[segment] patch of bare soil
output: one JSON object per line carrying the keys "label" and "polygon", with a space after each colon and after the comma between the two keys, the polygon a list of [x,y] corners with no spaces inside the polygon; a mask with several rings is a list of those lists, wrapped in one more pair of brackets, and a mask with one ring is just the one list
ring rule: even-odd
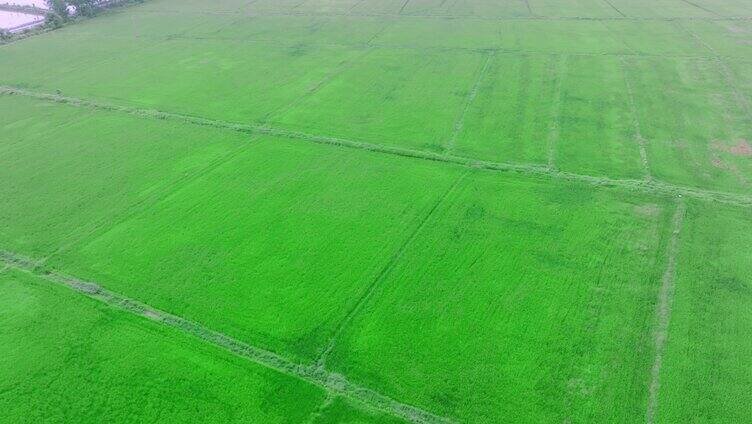
{"label": "patch of bare soil", "polygon": [[740,172],[736,165],[727,162],[720,158],[720,156],[716,153],[711,154],[711,164],[716,168],[728,171],[735,176],[740,183],[747,186],[747,180],[745,176]]}
{"label": "patch of bare soil", "polygon": [[648,217],[655,217],[660,213],[661,209],[657,204],[651,204],[647,204],[635,206],[634,209],[637,214]]}
{"label": "patch of bare soil", "polygon": [[752,145],[746,140],[741,139],[737,140],[737,144],[729,148],[729,153],[733,154],[737,156],[745,156],[747,157],[752,156]]}
{"label": "patch of bare soil", "polygon": [[737,156],[748,157],[752,156],[752,144],[748,141],[744,139],[737,139],[735,145],[730,146],[723,143],[719,141],[715,141],[712,145],[714,149],[728,153]]}

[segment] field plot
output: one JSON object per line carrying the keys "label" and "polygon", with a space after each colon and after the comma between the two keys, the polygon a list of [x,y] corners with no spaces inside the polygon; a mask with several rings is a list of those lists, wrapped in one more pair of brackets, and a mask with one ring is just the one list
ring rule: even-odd
{"label": "field plot", "polygon": [[641,20],[614,20],[602,22],[609,32],[609,36],[623,44],[622,53],[629,57],[636,56],[655,56],[672,58],[676,56],[691,57],[709,57],[710,53],[694,38],[688,35],[684,28],[685,22],[654,20]]}
{"label": "field plot", "polygon": [[70,273],[100,282],[110,289],[144,301],[166,311],[184,316],[249,342],[305,360],[313,360],[326,345],[336,325],[391,260],[393,253],[410,235],[459,176],[458,170],[426,165],[401,169],[405,159],[394,159],[334,148],[327,148],[268,138],[146,211],[84,244],[83,248],[69,253],[63,262]]}
{"label": "field plot", "polygon": [[0,273],[0,320],[3,330],[0,334],[0,421],[19,423],[52,422],[101,422],[103,415],[113,422],[246,422],[301,423],[324,402],[325,391],[294,378],[260,367],[148,321],[104,306],[40,279],[17,271]]}
{"label": "field plot", "polygon": [[646,147],[651,175],[676,184],[706,187],[729,191],[750,192],[752,172],[752,147],[748,147],[752,134],[752,119],[738,97],[725,79],[718,63],[709,59],[668,59],[630,58],[625,61],[629,80],[634,88],[634,97],[641,134],[647,140]]}
{"label": "field plot", "polygon": [[752,340],[747,336],[752,330],[752,280],[750,272],[752,261],[752,216],[749,210],[726,208],[714,208],[696,202],[688,208],[677,268],[675,295],[658,400],[659,422],[709,422],[717,423],[742,422],[748,419],[752,397],[749,388],[752,383],[752,368],[748,365],[752,352]]}
{"label": "field plot", "polygon": [[[229,14],[246,10],[248,5],[256,3],[260,5],[271,3],[274,0],[226,0],[209,2],[201,0],[182,0],[180,1],[150,1],[138,6],[137,10],[164,12],[169,12],[183,14],[199,14],[218,13]],[[297,4],[303,0],[279,0],[275,2],[281,5]]]}
{"label": "field plot", "polygon": [[[80,43],[101,44],[101,38],[115,38],[106,43],[117,43],[120,38],[135,39],[146,39],[160,41],[168,38],[195,37],[220,33],[237,21],[240,17],[233,14],[213,13],[194,13],[149,11],[138,8],[132,10],[120,10],[97,19],[83,22],[74,28],[70,27],[61,29],[60,33],[68,37],[77,36],[76,42]],[[99,39],[100,43],[94,43],[91,39]],[[152,3],[144,3],[145,6]]]}
{"label": "field plot", "polygon": [[0,177],[5,183],[0,186],[0,250],[8,250],[33,256],[43,257],[118,219],[129,209],[159,197],[164,190],[204,170],[218,160],[247,144],[249,135],[202,128],[190,128],[183,125],[155,120],[145,120],[112,112],[94,112],[75,107],[48,103],[15,96],[0,96],[0,133]]}
{"label": "field plot", "polygon": [[563,66],[563,75],[561,79],[561,92],[554,95],[554,101],[560,101],[557,126],[558,133],[551,146],[551,162],[560,169],[588,175],[601,175],[628,178],[639,178],[645,175],[645,170],[641,160],[638,141],[634,126],[633,112],[630,108],[630,95],[621,61],[616,57],[586,57],[570,57]]}
{"label": "field plot", "polygon": [[707,8],[701,6],[699,1],[692,0],[691,2],[682,0],[607,0],[625,16],[644,18],[694,18],[713,17],[717,16],[714,12]]}
{"label": "field plot", "polygon": [[374,297],[337,345],[329,362],[335,369],[362,379],[371,386],[400,395],[407,401],[465,422],[627,422],[642,415],[652,354],[650,331],[658,282],[663,271],[665,228],[673,206],[651,198],[627,198],[581,188],[502,180],[494,175],[480,175],[465,182],[434,214],[400,261],[391,271]]}
{"label": "field plot", "polygon": [[272,117],[271,121],[281,126],[316,133],[376,142],[383,144],[412,147],[441,153],[451,149],[452,131],[475,81],[482,68],[483,58],[480,54],[460,52],[452,54],[426,53],[417,54],[408,50],[375,49],[319,90],[278,117]]}
{"label": "field plot", "polygon": [[752,8],[743,0],[150,0],[0,46],[0,422],[233,422],[306,424],[623,423],[745,422],[752,414],[752,247]]}
{"label": "field plot", "polygon": [[515,55],[498,54],[489,58],[487,69],[479,81],[473,107],[469,108],[460,127],[455,135],[454,150],[459,155],[503,162],[547,164],[551,139],[557,136],[555,124],[559,110],[557,88],[560,83],[564,60],[555,56]]}
{"label": "field plot", "polygon": [[514,20],[501,22],[500,35],[501,39],[500,48],[522,53],[569,54],[621,54],[628,53],[626,46],[620,40],[616,39],[605,22],[597,20]]}
{"label": "field plot", "polygon": [[201,33],[196,35],[201,38],[223,39],[242,41],[263,42],[273,46],[297,46],[297,48],[323,46],[332,44],[341,47],[350,47],[360,49],[367,46],[389,23],[382,19],[374,17],[361,17],[357,18],[338,16],[279,16],[273,15],[267,16],[243,16],[225,29],[214,33]]}
{"label": "field plot", "polygon": [[530,11],[528,6],[524,0],[514,0],[502,2],[497,2],[490,0],[471,1],[467,0],[448,1],[436,0],[411,0],[401,9],[401,13],[407,15],[461,16],[494,17],[517,17],[530,16]]}
{"label": "field plot", "polygon": [[622,15],[607,2],[602,0],[527,0],[533,15],[539,16],[556,17],[617,17]]}
{"label": "field plot", "polygon": [[[728,61],[726,64],[731,80],[735,82],[741,100],[748,99],[752,99],[752,73],[752,61]],[[743,102],[740,106],[744,107],[746,106]]]}
{"label": "field plot", "polygon": [[731,17],[744,17],[752,14],[752,6],[750,3],[743,0],[735,0],[721,1],[723,2],[712,0],[698,0],[693,2],[697,7],[712,13],[716,16]]}
{"label": "field plot", "polygon": [[682,23],[683,28],[688,37],[693,37],[702,49],[712,57],[720,57],[724,60],[732,59],[749,61],[752,56],[752,22],[742,20],[740,21],[735,20],[731,21],[693,22]]}
{"label": "field plot", "polygon": [[[48,49],[40,37],[33,40],[38,45],[21,48],[17,45],[8,46],[0,60],[0,67],[3,71],[0,83],[15,86],[25,86],[48,91],[59,90],[68,95],[111,101],[120,104],[197,115],[215,119],[239,122],[259,121],[270,112],[297,99],[358,51],[332,47],[289,46],[271,47],[262,44],[213,40],[174,40],[155,43],[149,40],[117,39],[113,43],[126,45],[127,54],[97,59],[97,53],[90,53],[89,59],[78,62],[73,59],[63,61],[61,73],[56,76],[45,71],[40,64],[51,57],[36,49]],[[81,49],[73,39],[70,47],[63,46],[51,55],[65,56],[69,51]],[[98,85],[89,82],[108,74],[107,80]],[[92,37],[85,40],[85,44],[102,42]],[[144,67],[141,63],[159,63],[159,66]],[[73,52],[73,58],[81,54]]]}

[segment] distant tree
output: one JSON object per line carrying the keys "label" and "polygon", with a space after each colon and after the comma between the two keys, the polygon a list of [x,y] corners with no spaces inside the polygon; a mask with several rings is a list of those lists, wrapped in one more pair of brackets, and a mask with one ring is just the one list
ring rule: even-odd
{"label": "distant tree", "polygon": [[45,25],[52,28],[58,28],[62,26],[65,22],[64,18],[58,14],[54,12],[48,12],[45,16]]}
{"label": "distant tree", "polygon": [[72,6],[76,9],[76,14],[83,16],[90,17],[94,15],[96,3],[95,0],[68,0],[67,3]]}
{"label": "distant tree", "polygon": [[0,41],[6,41],[10,39],[11,38],[11,34],[9,31],[0,28]]}
{"label": "distant tree", "polygon": [[68,18],[68,5],[65,0],[45,0],[45,2],[51,12],[47,14],[47,22],[56,20],[55,17],[50,18],[49,14],[55,14],[59,20],[64,20]]}

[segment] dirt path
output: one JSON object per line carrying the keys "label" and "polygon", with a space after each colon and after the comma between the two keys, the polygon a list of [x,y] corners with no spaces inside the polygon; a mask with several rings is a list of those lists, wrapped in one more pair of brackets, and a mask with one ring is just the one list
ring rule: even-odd
{"label": "dirt path", "polygon": [[646,423],[654,424],[658,405],[658,397],[660,386],[660,374],[670,322],[675,289],[676,264],[679,245],[679,237],[686,211],[685,203],[680,201],[673,216],[671,237],[667,248],[668,254],[666,269],[662,277],[662,283],[660,288],[656,313],[657,317],[657,324],[654,332],[655,350],[655,356],[651,372],[648,403],[646,414]]}
{"label": "dirt path", "polygon": [[8,251],[0,251],[0,264],[32,274],[46,281],[67,287],[78,293],[113,307],[175,329],[260,365],[319,386],[331,394],[345,397],[361,403],[372,409],[384,412],[412,423],[427,424],[452,424],[454,421],[398,401],[380,393],[351,382],[345,376],[323,370],[314,366],[297,363],[273,352],[245,343],[199,324],[151,307],[138,301],[105,289],[98,284],[81,280],[55,271],[40,269],[37,265],[38,261]]}

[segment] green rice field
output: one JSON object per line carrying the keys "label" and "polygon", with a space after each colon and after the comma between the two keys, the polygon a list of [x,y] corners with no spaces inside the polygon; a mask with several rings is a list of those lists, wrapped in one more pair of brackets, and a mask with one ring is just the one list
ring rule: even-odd
{"label": "green rice field", "polygon": [[245,423],[356,424],[437,423],[745,423],[752,415],[752,3],[745,0],[147,0],[0,45],[0,423]]}

